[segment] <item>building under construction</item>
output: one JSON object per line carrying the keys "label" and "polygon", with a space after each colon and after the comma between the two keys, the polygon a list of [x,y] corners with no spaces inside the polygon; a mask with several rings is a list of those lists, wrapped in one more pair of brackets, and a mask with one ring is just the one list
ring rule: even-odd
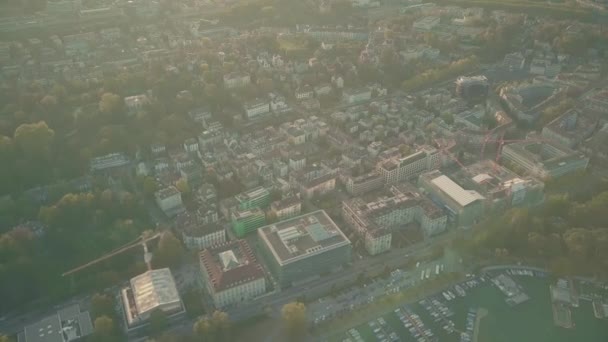
{"label": "building under construction", "polygon": [[485,99],[487,97],[489,90],[489,83],[487,77],[480,75],[482,76],[474,76],[470,77],[462,76],[458,77],[456,81],[456,94],[462,98],[468,101]]}

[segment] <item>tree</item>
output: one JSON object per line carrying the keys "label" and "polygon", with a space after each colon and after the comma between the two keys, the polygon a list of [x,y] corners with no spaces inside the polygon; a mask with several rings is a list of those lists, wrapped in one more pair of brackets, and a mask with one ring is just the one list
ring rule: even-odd
{"label": "tree", "polygon": [[47,95],[41,99],[40,104],[48,110],[54,109],[54,108],[58,103],[58,101],[56,97],[52,95]]}
{"label": "tree", "polygon": [[165,232],[161,235],[157,250],[154,253],[153,259],[152,261],[155,267],[171,267],[179,265],[185,253],[183,248],[179,240],[170,232]]}
{"label": "tree", "polygon": [[15,130],[14,139],[18,147],[19,147],[26,157],[37,159],[41,158],[46,159],[50,157],[50,148],[55,136],[55,132],[47,126],[46,122],[40,120],[39,122],[30,124],[22,124]]}
{"label": "tree", "polygon": [[104,93],[101,98],[99,102],[99,109],[101,113],[107,114],[111,114],[115,113],[120,110],[124,103],[123,102],[122,98],[118,95],[111,93]]}
{"label": "tree", "polygon": [[158,189],[158,184],[156,180],[152,177],[147,177],[144,179],[143,186],[143,191],[145,195],[150,196],[154,195],[154,194]]}
{"label": "tree", "polygon": [[182,193],[190,193],[191,189],[186,178],[180,178],[176,183],[176,188]]}
{"label": "tree", "polygon": [[282,307],[281,314],[286,329],[289,335],[293,338],[302,337],[306,329],[307,325],[306,307],[304,303],[300,302],[293,302],[286,304]]}
{"label": "tree", "polygon": [[194,334],[202,341],[228,341],[232,340],[230,332],[230,321],[227,313],[220,311],[216,311],[209,317],[202,317],[194,324],[193,329]]}
{"label": "tree", "polygon": [[212,313],[211,320],[212,324],[217,332],[217,338],[221,341],[231,340],[230,335],[230,322],[228,314],[224,312],[216,310]]}
{"label": "tree", "polygon": [[196,321],[193,327],[193,331],[196,337],[201,338],[199,339],[203,341],[212,339],[212,337],[215,333],[213,330],[211,323],[207,318],[201,318],[197,321]]}
{"label": "tree", "polygon": [[159,336],[168,326],[168,319],[166,313],[159,309],[155,309],[157,310],[152,311],[150,315],[149,322],[149,331],[152,336]]}
{"label": "tree", "polygon": [[112,342],[116,341],[116,329],[114,321],[110,317],[106,316],[102,316],[95,319],[94,324],[94,340],[98,342]]}
{"label": "tree", "polygon": [[91,309],[92,317],[95,319],[102,316],[112,316],[115,314],[114,309],[114,303],[113,299],[109,295],[97,293],[92,297],[91,302]]}

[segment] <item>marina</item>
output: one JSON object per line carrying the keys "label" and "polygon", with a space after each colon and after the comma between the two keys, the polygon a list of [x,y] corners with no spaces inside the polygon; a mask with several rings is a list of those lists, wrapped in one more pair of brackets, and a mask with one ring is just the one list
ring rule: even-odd
{"label": "marina", "polygon": [[[334,342],[440,341],[453,342],[463,341],[524,342],[536,342],[540,341],[563,342],[579,341],[592,342],[608,342],[608,326],[605,313],[608,308],[603,300],[608,299],[603,289],[587,284],[584,291],[586,298],[596,298],[592,300],[581,300],[578,307],[572,307],[559,304],[555,307],[549,288],[556,283],[543,272],[511,269],[513,270],[490,272],[480,276],[468,275],[467,279],[429,296],[415,303],[400,306],[378,317],[353,328],[357,331],[354,335],[347,331],[328,340]],[[525,294],[529,299],[513,307],[506,300],[515,294]],[[512,280],[514,284],[503,283],[504,279],[501,274]],[[562,322],[564,327],[555,324],[554,315]],[[386,324],[387,329],[377,321],[381,317]],[[576,280],[573,284],[577,291],[581,291]],[[376,327],[372,330],[368,322],[375,322]],[[464,296],[460,295],[457,286],[465,292]],[[493,281],[498,279],[502,289]],[[381,327],[377,334],[373,331]],[[517,288],[517,292],[513,290],[513,286]]]}

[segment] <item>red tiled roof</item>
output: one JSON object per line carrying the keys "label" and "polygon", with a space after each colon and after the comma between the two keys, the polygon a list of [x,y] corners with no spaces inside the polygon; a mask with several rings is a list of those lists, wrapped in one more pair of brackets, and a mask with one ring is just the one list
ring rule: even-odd
{"label": "red tiled roof", "polygon": [[[239,285],[264,277],[264,273],[261,266],[257,261],[251,249],[245,240],[237,240],[223,243],[204,250],[200,254],[200,258],[201,264],[208,276],[216,292],[220,292]],[[217,255],[228,250],[232,250],[241,257],[239,259],[241,265],[231,269],[224,271]]]}

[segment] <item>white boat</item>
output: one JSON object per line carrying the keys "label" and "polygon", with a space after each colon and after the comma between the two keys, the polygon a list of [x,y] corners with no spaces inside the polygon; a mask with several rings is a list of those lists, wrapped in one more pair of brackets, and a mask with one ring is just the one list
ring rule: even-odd
{"label": "white boat", "polygon": [[448,290],[447,292],[450,296],[452,299],[456,298],[456,297],[452,292]]}
{"label": "white boat", "polygon": [[426,269],[425,276],[426,279],[429,279],[431,271],[431,269]]}
{"label": "white boat", "polygon": [[438,275],[440,270],[440,266],[438,265],[436,265],[435,270],[435,274]]}
{"label": "white boat", "polygon": [[466,294],[465,290],[459,285],[455,285],[455,290],[459,296],[464,297]]}

